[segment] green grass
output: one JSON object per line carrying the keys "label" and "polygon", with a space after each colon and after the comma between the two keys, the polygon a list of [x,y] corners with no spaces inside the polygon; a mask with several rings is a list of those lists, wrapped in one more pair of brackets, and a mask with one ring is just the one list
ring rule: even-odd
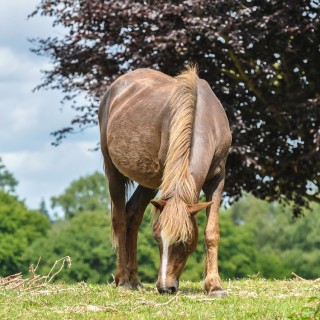
{"label": "green grass", "polygon": [[201,283],[185,282],[181,283],[179,292],[176,296],[166,295],[160,295],[156,292],[155,285],[145,285],[145,289],[138,291],[117,290],[113,285],[95,285],[80,283],[72,285],[58,284],[50,284],[45,287],[34,292],[20,292],[0,287],[0,319],[101,319],[217,319],[320,319],[320,314],[316,312],[320,304],[320,283],[309,281],[298,281],[294,280],[282,281],[276,281],[260,279],[249,279],[245,280],[236,280],[223,282],[228,295],[220,298],[204,295]]}

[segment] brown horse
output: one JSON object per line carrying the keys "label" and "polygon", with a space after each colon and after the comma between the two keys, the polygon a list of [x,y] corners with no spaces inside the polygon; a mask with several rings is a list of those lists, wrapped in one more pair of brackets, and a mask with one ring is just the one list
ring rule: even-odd
{"label": "brown horse", "polygon": [[[153,227],[154,237],[158,243],[161,258],[157,286],[159,293],[173,293],[177,291],[179,279],[188,257],[195,249],[198,238],[198,228],[196,220],[196,213],[207,206],[207,224],[205,230],[206,255],[204,287],[207,293],[216,294],[223,293],[218,271],[218,244],[220,236],[219,231],[218,214],[225,177],[225,164],[231,142],[231,135],[227,118],[223,108],[206,81],[199,79],[195,68],[190,68],[174,78],[150,69],[139,69],[118,78],[109,88],[102,99],[99,110],[99,121],[101,137],[101,146],[112,202],[112,226],[118,249],[117,270],[115,280],[117,286],[131,288],[140,286],[137,263],[137,244],[138,230],[146,207],[150,201],[156,209],[155,221]],[[126,202],[126,188],[131,181],[135,181],[139,184],[130,199]],[[208,203],[197,203],[202,188],[206,196]],[[156,195],[158,190],[162,191],[160,199],[151,201]]]}

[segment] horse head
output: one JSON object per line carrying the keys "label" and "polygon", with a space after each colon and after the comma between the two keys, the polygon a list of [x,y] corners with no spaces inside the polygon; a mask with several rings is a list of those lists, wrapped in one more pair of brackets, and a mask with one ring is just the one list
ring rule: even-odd
{"label": "horse head", "polygon": [[[197,212],[211,205],[211,202],[192,204],[185,205],[187,213],[184,221],[181,224],[181,208],[170,205],[170,201],[160,199],[151,201],[158,213],[153,226],[153,235],[159,246],[160,258],[160,265],[157,282],[157,288],[159,293],[168,293],[172,294],[178,291],[179,279],[185,265],[188,257],[196,248],[198,240],[198,228],[196,218]],[[167,221],[170,216],[172,219],[172,225],[170,226],[171,221]],[[173,209],[177,212],[172,212]],[[187,230],[180,230],[184,228]]]}

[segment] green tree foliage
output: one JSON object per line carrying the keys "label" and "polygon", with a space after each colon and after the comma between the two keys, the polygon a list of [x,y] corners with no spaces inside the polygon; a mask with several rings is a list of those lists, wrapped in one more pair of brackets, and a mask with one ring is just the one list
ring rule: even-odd
{"label": "green tree foliage", "polygon": [[1,156],[0,158],[0,190],[12,193],[15,192],[15,189],[18,184],[18,181],[14,178],[13,174],[8,171],[2,161]]}
{"label": "green tree foliage", "polygon": [[157,278],[160,260],[158,245],[157,244],[153,237],[153,232],[152,228],[153,220],[151,212],[151,205],[149,205],[146,210],[142,223],[139,230],[138,247],[138,259],[139,275],[142,281],[150,282],[154,282]]}
{"label": "green tree foliage", "polygon": [[38,271],[43,274],[47,274],[55,261],[65,256],[70,256],[72,259],[72,267],[64,272],[58,275],[57,279],[63,280],[67,282],[80,281],[87,281],[101,283],[108,281],[112,281],[112,275],[115,271],[116,257],[115,251],[112,247],[111,238],[111,226],[107,185],[104,175],[100,173],[96,172],[85,177],[81,177],[70,184],[63,194],[52,198],[52,204],[54,208],[60,206],[65,214],[64,219],[55,222],[46,237],[34,242],[26,252],[24,257],[27,262],[26,265],[36,262],[41,256],[41,263]]}
{"label": "green tree foliage", "polygon": [[[292,206],[285,206],[275,202],[270,203],[258,199],[250,195],[246,195],[228,210],[221,210],[220,217],[220,225],[221,237],[219,251],[219,267],[222,278],[239,278],[258,275],[267,278],[290,278],[292,271],[306,278],[318,278],[320,274],[319,260],[320,256],[319,248],[320,240],[318,233],[320,229],[320,222],[317,218],[320,208],[319,204],[312,204],[312,211],[305,211],[304,218],[292,219]],[[143,281],[152,281],[156,279],[159,266],[159,254],[157,245],[152,235],[152,223],[150,219],[150,208],[147,208],[144,219],[140,229],[138,249],[139,273]],[[206,216],[204,211],[198,213],[197,219],[199,227],[199,242],[196,250],[189,258],[182,276],[182,280],[190,280],[197,281],[203,278],[204,260],[204,229],[206,221]]]}
{"label": "green tree foliage", "polygon": [[[219,255],[219,268],[221,276],[225,278],[235,278],[245,277],[253,273],[253,270],[256,264],[256,251],[254,245],[254,234],[251,226],[236,226],[230,218],[230,213],[226,212],[222,212],[220,216],[220,227],[221,235]],[[204,228],[206,224],[206,213],[202,211],[199,212],[197,217],[199,228],[199,242],[196,250],[189,258],[184,271],[182,275],[182,279],[189,280],[198,281],[203,278],[204,272],[204,260],[205,256],[204,235]]]}
{"label": "green tree foliage", "polygon": [[[69,255],[72,259],[72,267],[59,274],[57,278],[66,282],[85,281],[100,283],[104,283],[107,281],[112,281],[112,276],[115,272],[116,260],[116,251],[112,248],[111,233],[111,221],[110,216],[103,211],[87,211],[80,214],[75,213],[73,218],[62,220],[55,222],[45,238],[41,238],[34,242],[26,252],[24,257],[27,265],[34,263],[41,257],[41,262],[38,271],[42,274],[47,274],[54,262],[64,256]],[[139,273],[143,281],[151,282],[155,280],[157,275],[157,270],[159,266],[159,257],[158,248],[152,234],[152,220],[149,207],[146,212],[145,217],[140,228],[138,247]]]}
{"label": "green tree foliage", "polygon": [[63,211],[66,218],[71,218],[77,213],[91,211],[95,211],[99,210],[106,211],[109,204],[108,196],[108,192],[106,180],[104,175],[96,171],[95,173],[78,179],[72,182],[68,188],[64,192],[64,193],[56,197],[52,197],[52,208],[60,207]]}
{"label": "green tree foliage", "polygon": [[206,79],[226,109],[233,133],[233,146],[228,160],[226,184],[225,188],[231,199],[240,197],[242,190],[250,192],[261,198],[294,200],[295,205],[303,205],[309,198],[319,202],[319,198],[308,190],[311,183],[317,189],[320,183],[320,130],[320,101],[319,97],[320,77],[319,1],[312,0],[278,1],[224,1],[212,0],[188,1],[107,1],[41,0],[34,13],[53,18],[53,26],[65,28],[61,36],[35,40],[34,53],[51,57],[54,66],[46,74],[45,80],[39,88],[60,88],[65,94],[65,100],[73,101],[75,95],[85,92],[90,99],[87,106],[74,105],[77,114],[70,127],[64,128],[54,133],[58,142],[77,126],[83,128],[97,123],[97,103],[108,86],[119,75],[139,67],[151,67],[172,75],[177,73],[187,61],[197,62],[200,67],[200,76]]}
{"label": "green tree foliage", "polygon": [[229,214],[225,212],[222,212],[221,217],[221,237],[219,253],[220,261],[219,263],[220,267],[221,276],[225,278],[242,278],[255,273],[255,270],[257,262],[257,252],[255,245],[254,229],[252,225],[235,225],[230,218]]}
{"label": "green tree foliage", "polygon": [[[320,228],[320,221],[316,219],[320,210],[320,206],[316,204],[311,204],[313,211],[305,211],[305,217],[297,219],[292,219],[292,206],[285,206],[276,202],[270,203],[258,199],[250,195],[246,195],[227,210],[221,210],[220,217],[221,237],[219,251],[219,267],[222,278],[239,278],[258,275],[268,278],[290,278],[292,271],[306,278],[318,278],[320,274],[320,254],[319,250],[320,240],[318,235]],[[72,205],[73,210],[71,215],[64,219],[53,223],[51,228],[46,237],[40,238],[33,242],[24,255],[25,266],[37,262],[38,258],[42,257],[39,271],[42,275],[48,273],[55,261],[67,255],[71,256],[73,262],[71,267],[60,274],[58,278],[67,282],[83,281],[103,283],[112,280],[116,264],[116,255],[111,243],[111,223],[108,199],[101,205],[88,206],[85,201],[91,201],[89,194],[93,194],[93,199],[100,199],[95,193],[103,189],[106,182],[103,176],[95,173],[79,180],[82,185],[87,185],[85,195],[82,199],[82,206],[76,206],[77,202]],[[146,210],[139,232],[138,247],[138,254],[139,276],[143,282],[154,282],[157,277],[159,266],[159,255],[157,243],[153,238],[152,228],[151,205]],[[197,218],[199,226],[199,242],[196,250],[189,258],[185,269],[182,275],[182,280],[192,280],[197,281],[203,278],[204,260],[204,229],[206,222],[206,215],[204,211],[198,213]],[[77,181],[73,181],[68,189],[77,184]]]}
{"label": "green tree foliage", "polygon": [[264,201],[257,199],[250,195],[246,195],[228,211],[232,220],[235,225],[250,226],[254,232],[254,242],[257,261],[254,272],[260,272],[261,276],[269,278],[277,278],[290,277],[293,271],[306,278],[315,278],[319,277],[320,271],[320,253],[318,249],[320,242],[319,234],[320,226],[320,222],[318,215],[320,212],[320,205],[315,203],[311,204],[311,210],[304,210],[304,217],[297,219],[292,218],[293,205],[288,205],[284,206],[276,202],[270,204]]}
{"label": "green tree foliage", "polygon": [[32,242],[39,238],[43,237],[46,233],[50,225],[48,218],[44,215],[36,211],[28,210],[23,202],[19,201],[16,197],[0,190],[0,277],[20,272],[25,262],[22,256]]}
{"label": "green tree foliage", "polygon": [[44,199],[42,197],[42,199],[39,205],[39,209],[38,210],[42,213],[49,217],[49,211],[48,211],[46,203]]}
{"label": "green tree foliage", "polygon": [[[318,278],[320,274],[320,253],[318,249],[320,244],[319,232],[320,228],[320,221],[317,216],[320,212],[320,206],[316,204],[311,204],[312,210],[304,210],[304,218],[292,219],[293,206],[283,205],[276,202],[270,203],[258,199],[250,195],[246,195],[228,210],[221,210],[220,217],[220,225],[221,237],[219,249],[219,268],[222,278],[238,278],[257,275],[267,278],[290,278],[292,271],[306,278]],[[199,243],[197,249],[188,261],[181,279],[200,280],[203,275],[203,262],[204,254],[203,229],[205,225],[205,212],[198,212],[199,230]]]}
{"label": "green tree foliage", "polygon": [[111,244],[111,233],[110,218],[103,212],[98,212],[92,211],[90,212],[83,212],[71,219],[64,220],[54,223],[47,236],[34,242],[26,252],[24,257],[28,264],[36,263],[40,256],[41,260],[39,269],[39,273],[44,274],[48,274],[55,261],[67,255],[71,257],[72,261],[72,265],[70,269],[66,269],[57,276],[57,278],[66,282],[82,281],[86,281],[98,283],[104,283],[108,281],[112,281],[112,275],[115,271],[116,256]]}

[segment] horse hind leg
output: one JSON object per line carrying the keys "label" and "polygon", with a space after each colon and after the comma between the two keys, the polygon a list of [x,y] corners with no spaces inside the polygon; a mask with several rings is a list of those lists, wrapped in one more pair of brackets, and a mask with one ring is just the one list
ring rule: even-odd
{"label": "horse hind leg", "polygon": [[126,220],[127,226],[126,243],[127,265],[127,269],[129,274],[129,278],[130,284],[133,288],[141,287],[142,285],[138,276],[137,251],[137,247],[138,231],[141,224],[143,218],[144,212],[151,199],[154,198],[157,192],[156,190],[150,189],[139,185],[131,197],[126,206]]}
{"label": "horse hind leg", "polygon": [[115,278],[115,282],[117,287],[124,288],[131,288],[129,280],[129,274],[127,268],[126,242],[127,226],[126,220],[125,189],[125,184],[126,180],[124,176],[115,170],[109,170],[108,173],[109,187],[110,195],[112,202],[112,226],[115,239],[117,246],[117,268]]}

